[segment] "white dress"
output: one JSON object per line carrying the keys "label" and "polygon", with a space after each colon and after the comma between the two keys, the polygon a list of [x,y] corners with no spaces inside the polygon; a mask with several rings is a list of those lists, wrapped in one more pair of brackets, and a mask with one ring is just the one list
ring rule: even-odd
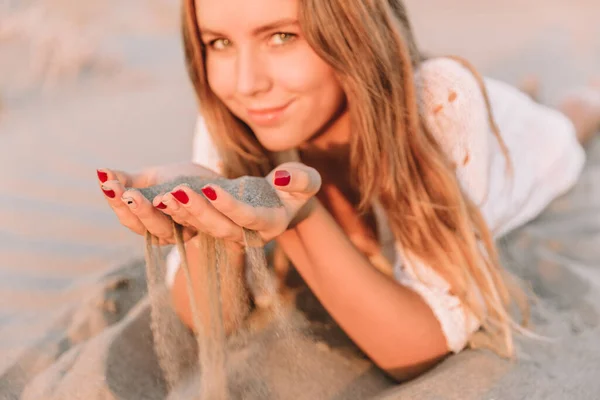
{"label": "white dress", "polygon": [[[585,152],[576,139],[574,127],[567,117],[555,110],[536,103],[514,87],[493,79],[484,78],[494,117],[508,149],[514,172],[512,176],[508,174],[506,160],[489,124],[487,111],[482,93],[472,73],[454,60],[439,58],[426,61],[416,73],[416,82],[420,95],[420,102],[427,126],[457,166],[457,176],[466,193],[480,206],[484,217],[496,238],[536,217],[552,200],[570,189],[579,177],[585,161]],[[430,267],[412,258],[403,257],[402,244],[396,243],[394,274],[397,281],[420,294],[433,311],[440,323],[450,351],[457,353],[464,348],[471,334],[481,325],[450,292],[449,284]],[[200,116],[194,140],[193,161],[218,171],[220,167],[219,158]],[[171,285],[179,264],[179,255],[175,249],[169,254],[167,280]]]}

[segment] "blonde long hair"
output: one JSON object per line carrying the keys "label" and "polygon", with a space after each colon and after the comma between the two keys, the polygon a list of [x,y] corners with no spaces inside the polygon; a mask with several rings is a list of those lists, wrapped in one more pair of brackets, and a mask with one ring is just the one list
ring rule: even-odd
{"label": "blonde long hair", "polygon": [[[501,266],[492,236],[479,210],[461,190],[453,166],[425,125],[419,110],[413,73],[423,60],[415,41],[402,0],[300,0],[299,20],[306,39],[319,56],[334,69],[347,96],[353,134],[350,141],[351,171],[355,171],[354,181],[360,192],[359,212],[365,212],[377,199],[384,208],[394,234],[406,253],[424,262],[449,281],[453,292],[480,321],[487,346],[504,356],[513,356],[513,329],[520,329],[508,312],[514,299],[526,314],[523,292],[512,278]],[[247,125],[233,115],[210,89],[207,79],[194,0],[183,0],[183,36],[188,70],[209,131],[223,161],[225,175],[232,178],[244,175],[264,176],[274,167],[273,156],[259,142]],[[481,78],[469,64],[461,60],[475,75],[484,94],[490,114],[490,123],[502,148],[507,150],[494,122]]]}

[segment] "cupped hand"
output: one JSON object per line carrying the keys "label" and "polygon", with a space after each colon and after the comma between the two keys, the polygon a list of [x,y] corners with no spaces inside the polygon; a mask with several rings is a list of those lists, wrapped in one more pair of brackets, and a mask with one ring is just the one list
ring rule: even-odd
{"label": "cupped hand", "polygon": [[[215,178],[220,176],[215,172],[196,164],[185,163],[161,166],[150,168],[138,173],[129,173],[122,171],[106,169],[97,169],[98,182],[109,205],[117,216],[121,224],[138,234],[145,235],[147,231],[158,238],[158,244],[162,245],[175,243],[174,233],[171,220],[158,207],[164,207],[158,203],[154,204],[148,200],[139,192],[135,190],[127,190],[127,188],[143,188],[166,182],[180,176],[198,176],[204,178]],[[184,227],[183,233],[185,241],[195,235],[196,231],[194,227],[183,223]]]}
{"label": "cupped hand", "polygon": [[307,204],[319,190],[321,186],[321,177],[315,169],[300,163],[292,162],[280,165],[265,178],[273,187],[282,203],[282,207],[272,207],[254,206],[238,200],[221,187],[214,183],[202,187],[202,194],[198,194],[185,185],[179,185],[169,192],[155,198],[152,204],[160,210],[164,218],[167,214],[176,222],[195,231],[202,231],[212,236],[242,243],[244,242],[243,228],[257,231],[264,242],[268,242],[286,230],[290,223]]}

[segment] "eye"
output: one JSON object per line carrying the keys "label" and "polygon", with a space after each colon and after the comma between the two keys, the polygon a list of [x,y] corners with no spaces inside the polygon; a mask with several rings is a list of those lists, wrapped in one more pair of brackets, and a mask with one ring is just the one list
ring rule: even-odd
{"label": "eye", "polygon": [[231,41],[228,39],[222,38],[221,38],[210,41],[208,44],[209,47],[216,50],[223,50],[230,46],[231,46]]}
{"label": "eye", "polygon": [[270,41],[273,45],[282,45],[288,43],[297,37],[297,35],[292,33],[280,32],[278,32],[271,36]]}

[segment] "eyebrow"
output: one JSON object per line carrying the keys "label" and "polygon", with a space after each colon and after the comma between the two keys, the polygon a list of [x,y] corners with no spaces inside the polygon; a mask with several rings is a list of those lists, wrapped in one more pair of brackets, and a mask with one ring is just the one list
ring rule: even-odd
{"label": "eyebrow", "polygon": [[[298,25],[298,20],[293,18],[289,18],[280,20],[264,25],[253,30],[253,35],[257,36],[268,31],[274,30],[281,27],[291,25]],[[200,28],[201,35],[223,36],[227,36],[214,30]]]}

